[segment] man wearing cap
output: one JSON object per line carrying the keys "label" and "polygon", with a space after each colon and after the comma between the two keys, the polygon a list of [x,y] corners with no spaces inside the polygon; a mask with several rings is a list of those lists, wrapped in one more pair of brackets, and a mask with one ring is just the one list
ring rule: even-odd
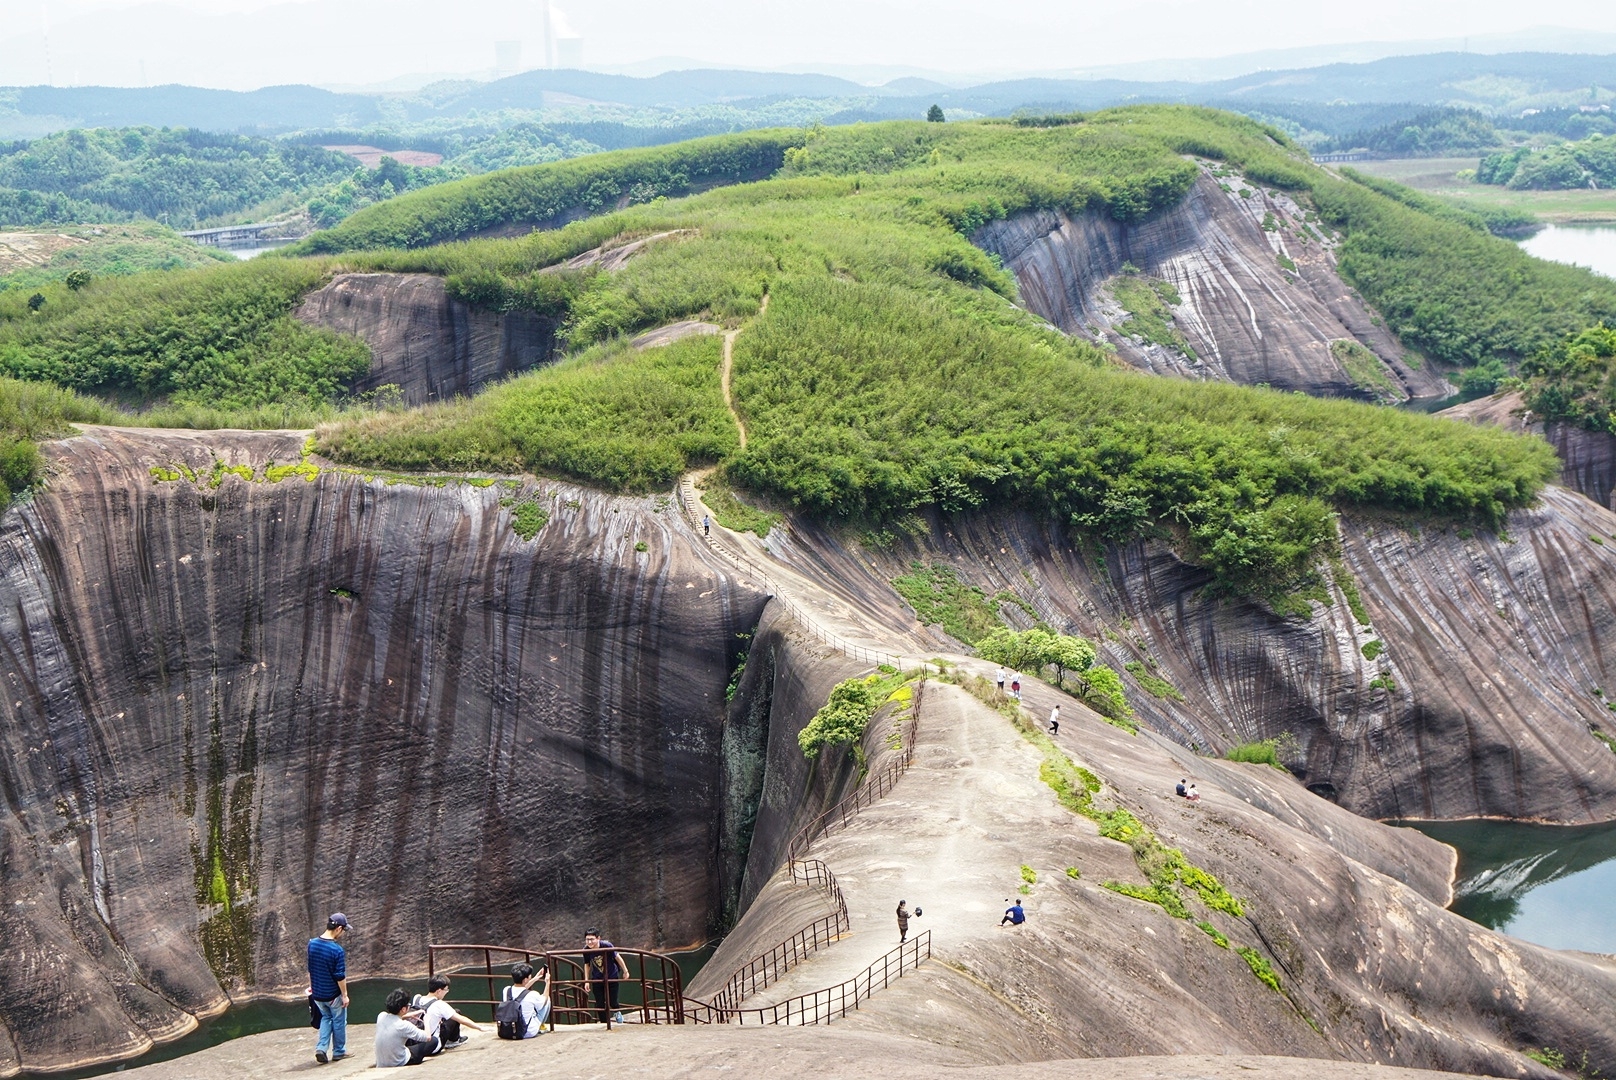
{"label": "man wearing cap", "polygon": [[310,939],[307,952],[311,994],[321,1016],[314,1058],[321,1064],[342,1059],[346,1056],[346,1010],[349,1004],[345,965],[345,951],[339,942],[349,929],[349,922],[345,914],[339,912],[329,915],[327,928],[320,936]]}

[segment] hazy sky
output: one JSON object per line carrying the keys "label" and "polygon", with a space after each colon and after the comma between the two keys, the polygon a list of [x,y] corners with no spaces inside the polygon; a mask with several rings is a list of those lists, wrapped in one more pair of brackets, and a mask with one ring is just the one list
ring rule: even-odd
{"label": "hazy sky", "polygon": [[[585,66],[618,69],[659,58],[687,58],[713,66],[822,68],[872,66],[1000,75],[1021,72],[1068,72],[1154,59],[1220,56],[1308,46],[1443,39],[1457,47],[1468,36],[1477,50],[1499,51],[1491,35],[1513,34],[1543,22],[1603,34],[1616,34],[1616,4],[1608,0],[1560,0],[1549,9],[1491,0],[1357,0],[1349,4],[1290,4],[1264,0],[663,0],[554,0],[555,22]],[[484,73],[495,65],[495,41],[522,41],[523,68],[542,63],[542,7],[533,0],[308,0],[298,3],[262,0],[0,0],[0,84],[151,84],[176,81],[244,89],[275,82],[374,83],[412,73]],[[1562,33],[1557,48],[1576,38]],[[1616,51],[1604,41],[1596,51]]]}

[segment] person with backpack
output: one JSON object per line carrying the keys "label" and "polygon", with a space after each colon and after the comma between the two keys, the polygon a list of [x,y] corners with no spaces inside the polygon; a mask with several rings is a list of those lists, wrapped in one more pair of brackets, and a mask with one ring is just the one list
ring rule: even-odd
{"label": "person with backpack", "polygon": [[339,912],[329,915],[327,929],[319,936],[308,941],[307,966],[310,979],[310,997],[320,1016],[315,1054],[316,1061],[322,1064],[346,1057],[346,1021],[349,1002],[345,962],[345,951],[340,942],[349,930],[350,924],[345,914]]}
{"label": "person with backpack", "polygon": [[448,976],[436,974],[430,977],[427,995],[417,995],[412,1003],[413,1007],[421,1011],[425,1032],[437,1039],[437,1045],[429,1056],[439,1054],[445,1049],[461,1045],[469,1039],[462,1031],[463,1027],[480,1032],[484,1030],[481,1025],[455,1010],[446,1000],[450,982]]}
{"label": "person with backpack", "polygon": [[[548,967],[542,967],[537,973],[531,964],[524,962],[512,967],[512,984],[504,989],[501,1001],[495,1011],[496,1033],[499,1038],[511,1040],[533,1038],[543,1033],[543,1026],[551,1011],[550,989],[551,981]],[[534,984],[542,977],[542,989],[537,989]]]}

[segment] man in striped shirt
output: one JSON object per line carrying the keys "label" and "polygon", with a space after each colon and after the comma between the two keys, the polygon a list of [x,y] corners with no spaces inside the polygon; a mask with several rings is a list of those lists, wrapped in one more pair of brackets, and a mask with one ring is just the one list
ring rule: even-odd
{"label": "man in striped shirt", "polygon": [[314,1058],[321,1064],[346,1057],[346,1012],[349,1002],[345,965],[345,951],[339,942],[349,930],[349,922],[345,914],[338,912],[329,916],[327,929],[320,936],[310,939],[308,946],[308,970],[310,978],[310,991],[321,1017]]}

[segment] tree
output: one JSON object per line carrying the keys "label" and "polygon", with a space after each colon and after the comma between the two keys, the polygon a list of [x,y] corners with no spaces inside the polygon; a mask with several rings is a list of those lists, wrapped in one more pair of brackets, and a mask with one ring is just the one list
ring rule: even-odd
{"label": "tree", "polygon": [[29,297],[27,301],[27,305],[30,311],[37,312],[45,305],[46,299],[44,295],[36,292]]}
{"label": "tree", "polygon": [[928,110],[926,117],[926,121],[940,123],[945,121],[945,116],[941,107],[936,104],[932,104]]}
{"label": "tree", "polygon": [[89,285],[94,278],[88,270],[78,269],[68,273],[65,279],[66,286],[71,290],[76,292]]}

